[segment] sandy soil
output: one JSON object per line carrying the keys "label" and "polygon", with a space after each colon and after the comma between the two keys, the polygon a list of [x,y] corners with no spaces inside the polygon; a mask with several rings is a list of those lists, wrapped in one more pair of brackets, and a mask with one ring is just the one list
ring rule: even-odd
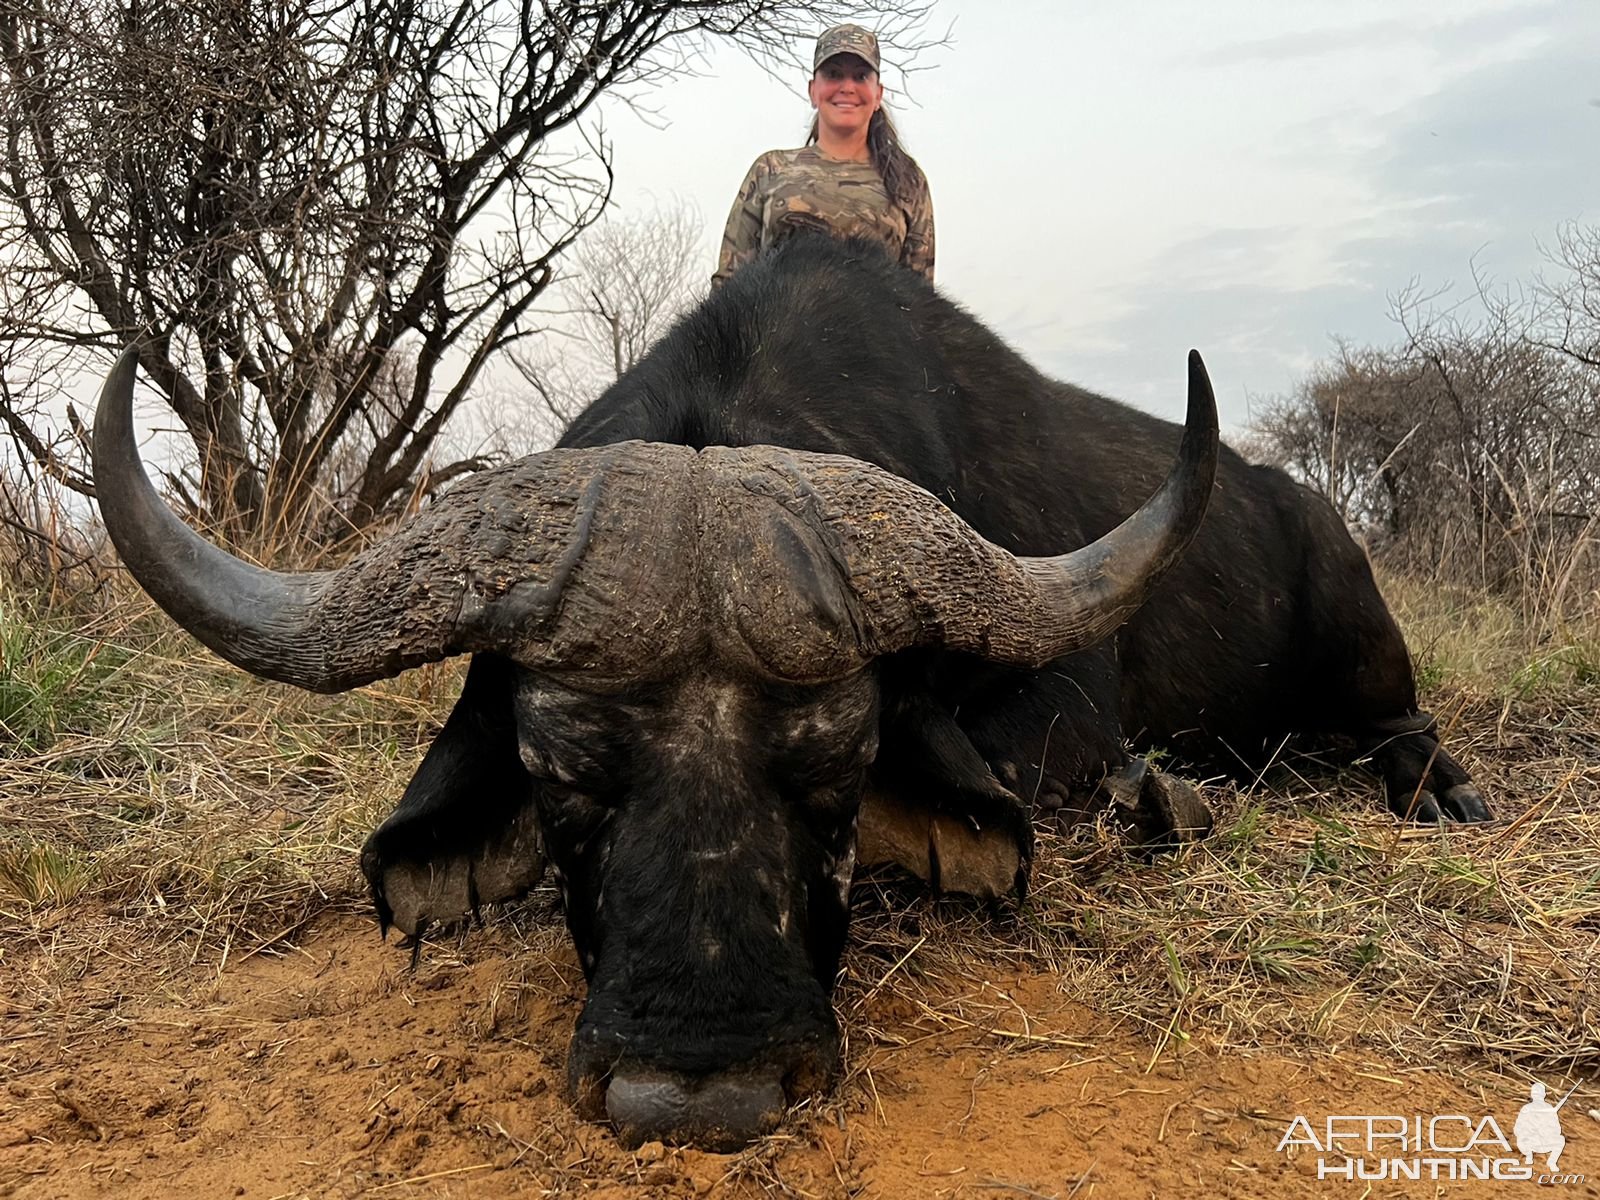
{"label": "sandy soil", "polygon": [[[565,1045],[581,1002],[582,980],[553,913],[535,914],[521,929],[494,925],[428,949],[416,973],[363,915],[330,911],[262,948],[160,974],[119,938],[111,915],[99,950],[62,978],[40,980],[37,970],[61,971],[47,944],[6,957],[13,987],[0,982],[0,1196],[57,1200],[80,1197],[404,1197],[789,1195],[819,1197],[1236,1197],[1531,1194],[1532,1183],[1367,1184],[1316,1178],[1315,1154],[1277,1152],[1290,1118],[1338,1113],[1492,1113],[1509,1134],[1518,1102],[1508,1087],[1473,1088],[1459,1078],[1366,1060],[1238,1054],[1123,1028],[1060,995],[1055,977],[969,963],[962,989],[932,992],[893,976],[846,981],[848,1075],[833,1095],[790,1118],[783,1132],[741,1155],[721,1156],[649,1144],[636,1154],[621,1150],[605,1128],[579,1122],[561,1096]],[[1590,1179],[1555,1189],[1565,1196],[1600,1196],[1600,1126],[1583,1111],[1566,1121],[1565,1167]],[[49,1011],[20,1002],[25,979],[32,998],[48,983]]]}

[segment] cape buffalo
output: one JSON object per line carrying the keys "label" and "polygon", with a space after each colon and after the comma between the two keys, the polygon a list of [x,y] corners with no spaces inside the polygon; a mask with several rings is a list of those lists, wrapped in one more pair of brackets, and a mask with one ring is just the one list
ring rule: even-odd
{"label": "cape buffalo", "polygon": [[126,563],[160,604],[203,642],[250,672],[320,690],[343,689],[456,653],[475,653],[461,697],[394,813],[370,838],[361,859],[382,920],[411,934],[530,888],[552,862],[589,990],[569,1054],[569,1079],[581,1112],[611,1119],[629,1144],[657,1137],[731,1148],[772,1127],[786,1102],[825,1084],[837,1068],[837,1032],[830,1002],[858,851],[899,860],[943,887],[989,894],[1026,881],[1036,807],[1080,815],[1110,803],[1148,839],[1183,839],[1207,824],[1193,793],[1129,751],[1171,745],[1187,758],[1239,767],[1297,730],[1345,735],[1383,771],[1391,808],[1419,820],[1485,820],[1488,808],[1417,709],[1408,653],[1360,552],[1329,505],[1282,474],[1217,449],[1214,406],[1199,358],[1191,355],[1187,430],[1039,375],[982,324],[871,247],[797,237],[740,271],[577,418],[557,449],[464,481],[396,535],[336,571],[290,576],[255,569],[206,544],[174,517],[146,482],[131,432],[132,352],[109,378],[94,430],[96,479],[104,520]]}

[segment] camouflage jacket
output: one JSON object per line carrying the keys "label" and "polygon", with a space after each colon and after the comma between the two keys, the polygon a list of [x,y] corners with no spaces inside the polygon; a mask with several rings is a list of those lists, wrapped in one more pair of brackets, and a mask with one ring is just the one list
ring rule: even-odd
{"label": "camouflage jacket", "polygon": [[934,271],[934,227],[931,197],[925,184],[917,202],[908,208],[891,202],[875,167],[871,163],[831,159],[813,144],[799,149],[770,151],[756,160],[744,179],[729,216],[712,285],[714,289],[765,248],[797,231],[820,232],[843,238],[862,237],[881,242],[896,261],[932,280]]}

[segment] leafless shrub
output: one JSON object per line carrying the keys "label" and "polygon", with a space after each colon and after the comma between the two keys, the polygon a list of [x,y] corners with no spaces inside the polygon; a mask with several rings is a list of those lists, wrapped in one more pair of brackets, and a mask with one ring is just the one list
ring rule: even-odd
{"label": "leafless shrub", "polygon": [[1522,597],[1531,613],[1556,622],[1576,608],[1592,608],[1600,571],[1595,539],[1600,530],[1600,361],[1590,354],[1600,342],[1597,260],[1581,260],[1578,252],[1597,243],[1571,233],[1563,239],[1567,275],[1528,291],[1495,289],[1480,280],[1472,305],[1445,306],[1442,293],[1424,294],[1414,285],[1396,299],[1393,314],[1404,336],[1399,345],[1383,348],[1344,346],[1293,393],[1270,402],[1254,423],[1255,449],[1322,491],[1391,564]]}
{"label": "leafless shrub", "polygon": [[1535,281],[1534,294],[1539,305],[1537,342],[1588,368],[1600,369],[1600,227],[1570,223],[1558,230],[1555,246],[1547,252],[1553,271]]}

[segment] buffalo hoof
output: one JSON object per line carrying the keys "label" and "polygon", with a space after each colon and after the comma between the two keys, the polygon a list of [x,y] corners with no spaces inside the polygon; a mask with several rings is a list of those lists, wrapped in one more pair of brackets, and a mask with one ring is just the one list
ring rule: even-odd
{"label": "buffalo hoof", "polygon": [[1171,850],[1207,837],[1213,829],[1212,818],[1196,788],[1175,776],[1158,771],[1141,758],[1133,758],[1120,770],[1108,776],[1102,785],[1110,799],[1113,813],[1129,837],[1142,848],[1152,852]]}
{"label": "buffalo hoof", "polygon": [[786,1108],[785,1092],[775,1069],[769,1073],[727,1073],[701,1081],[687,1081],[673,1075],[646,1071],[615,1075],[606,1089],[605,1109],[624,1148],[633,1149],[649,1141],[691,1145],[700,1149],[722,1153],[737,1151],[777,1127]]}
{"label": "buffalo hoof", "polygon": [[965,895],[986,901],[1012,894],[1025,895],[1033,848],[1031,822],[1025,826],[1026,837],[1011,827],[975,828],[972,822],[904,802],[886,793],[871,790],[863,799],[857,830],[857,868],[888,864],[898,865],[926,882],[937,891]]}
{"label": "buffalo hoof", "polygon": [[1430,728],[1418,731],[1403,733],[1386,740],[1374,750],[1372,757],[1384,774],[1388,807],[1400,819],[1426,824],[1435,824],[1448,821],[1475,823],[1492,820],[1491,810],[1479,789],[1473,785],[1465,769],[1441,746]]}
{"label": "buffalo hoof", "polygon": [[1437,794],[1430,790],[1423,789],[1398,796],[1391,794],[1389,802],[1392,811],[1401,818],[1424,824],[1436,824],[1446,822],[1479,823],[1491,820],[1492,815],[1485,799],[1477,787],[1469,782],[1450,786]]}
{"label": "buffalo hoof", "polygon": [[414,940],[430,927],[456,925],[477,914],[482,905],[516,898],[540,883],[546,865],[537,818],[530,804],[477,847],[443,850],[415,837],[417,830],[413,823],[387,823],[369,838],[360,858],[379,920],[385,932],[392,925]]}

